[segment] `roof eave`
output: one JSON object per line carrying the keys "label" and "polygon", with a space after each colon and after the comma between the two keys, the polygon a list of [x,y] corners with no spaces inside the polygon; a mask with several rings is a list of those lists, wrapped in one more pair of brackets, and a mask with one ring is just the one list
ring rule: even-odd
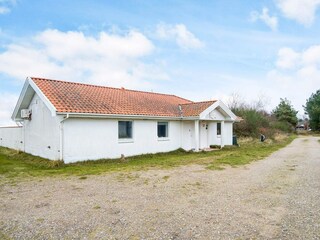
{"label": "roof eave", "polygon": [[164,119],[169,120],[195,120],[199,119],[199,116],[186,117],[182,117],[178,116],[177,117],[171,116],[163,116],[143,115],[135,115],[115,114],[107,114],[89,113],[85,113],[65,112],[58,112],[55,114],[60,115],[68,115],[69,117],[88,118],[106,118],[113,119],[115,118],[120,119],[118,118],[125,119],[150,119],[160,120]]}

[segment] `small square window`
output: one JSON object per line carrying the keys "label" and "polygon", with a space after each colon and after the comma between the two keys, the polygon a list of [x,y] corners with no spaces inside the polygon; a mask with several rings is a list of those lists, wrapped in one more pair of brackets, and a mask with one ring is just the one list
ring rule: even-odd
{"label": "small square window", "polygon": [[221,135],[221,123],[217,123],[217,135]]}
{"label": "small square window", "polygon": [[158,138],[164,138],[168,137],[168,122],[158,122],[158,126],[157,131]]}
{"label": "small square window", "polygon": [[132,121],[119,121],[118,124],[118,135],[119,139],[131,139],[132,137]]}

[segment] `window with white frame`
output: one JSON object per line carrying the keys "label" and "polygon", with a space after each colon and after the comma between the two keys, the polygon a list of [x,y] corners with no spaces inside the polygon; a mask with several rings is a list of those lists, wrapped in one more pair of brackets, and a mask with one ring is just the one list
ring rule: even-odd
{"label": "window with white frame", "polygon": [[221,135],[221,123],[217,123],[217,135]]}
{"label": "window with white frame", "polygon": [[121,139],[131,139],[132,137],[132,121],[119,121],[118,124],[118,138]]}
{"label": "window with white frame", "polygon": [[168,122],[158,122],[157,128],[157,132],[158,138],[167,138],[168,136]]}

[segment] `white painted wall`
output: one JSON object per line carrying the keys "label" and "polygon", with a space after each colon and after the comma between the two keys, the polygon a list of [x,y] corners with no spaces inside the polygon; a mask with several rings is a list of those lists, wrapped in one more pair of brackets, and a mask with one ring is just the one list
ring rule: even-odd
{"label": "white painted wall", "polygon": [[[24,120],[24,128],[0,128],[0,145],[15,149],[19,149],[31,154],[54,160],[60,159],[60,147],[63,146],[63,160],[67,163],[84,160],[93,160],[105,158],[120,158],[122,153],[126,156],[130,156],[149,153],[166,152],[182,148],[186,150],[195,149],[196,144],[195,133],[195,121],[169,121],[169,137],[165,139],[157,137],[157,120],[133,120],[133,139],[125,141],[118,138],[118,123],[119,119],[75,118],[68,118],[63,123],[62,132],[60,129],[60,121],[64,118],[61,116],[52,116],[50,111],[41,99],[35,94],[28,109],[32,110],[32,116],[31,120]],[[211,145],[221,145],[221,139],[217,134],[217,120],[211,119],[199,120],[199,144],[200,149],[209,147]],[[224,141],[225,145],[232,145],[232,122],[225,122],[224,135]],[[215,110],[206,117],[223,118],[223,114]],[[60,132],[63,136],[61,146],[60,144]]]}
{"label": "white painted wall", "polygon": [[0,130],[0,146],[7,147],[9,148],[23,151],[23,145],[24,147],[23,138],[23,128],[21,127],[1,127]]}
{"label": "white painted wall", "polygon": [[[186,150],[190,150],[195,148],[194,128],[194,121],[169,121],[169,137],[165,139],[157,138],[157,120],[133,120],[133,138],[129,140],[118,139],[118,119],[71,118],[69,118],[63,124],[63,160],[67,163],[84,160],[92,160],[106,158],[119,158],[122,154],[126,156],[130,156],[149,153],[166,152],[175,150],[181,147]],[[200,144],[200,148],[206,148],[212,145],[221,143],[221,137],[217,136],[216,131],[217,122],[205,121],[200,121],[200,133],[199,137]],[[225,121],[224,135],[225,133],[225,145],[232,145],[232,123]],[[205,128],[208,123],[208,129]]]}
{"label": "white painted wall", "polygon": [[207,119],[216,120],[216,121],[221,120],[225,120],[225,117],[219,110],[215,109],[212,111],[208,114],[207,114],[205,118]]}
{"label": "white painted wall", "polygon": [[233,141],[233,123],[231,122],[225,122],[224,127],[224,132],[225,130],[224,134],[225,138],[224,139],[224,144],[227,145],[232,145]]}
{"label": "white painted wall", "polygon": [[59,158],[60,145],[59,142],[59,124],[60,118],[51,116],[51,114],[49,110],[42,100],[35,94],[30,104],[28,109],[32,111],[32,115],[31,120],[24,120],[24,144],[25,142],[24,151],[34,155],[39,156],[53,160],[58,160]]}
{"label": "white painted wall", "polygon": [[208,136],[209,140],[209,145],[220,145],[221,143],[221,137],[217,135],[217,122],[209,122],[209,128],[208,126],[209,134],[208,132],[209,138]]}
{"label": "white painted wall", "polygon": [[[217,135],[217,122],[209,122],[209,129],[208,127],[209,133],[208,131],[209,146],[212,145],[220,145],[221,143],[221,135]],[[224,132],[222,133],[224,136],[224,144],[227,145],[232,145],[233,131],[233,123],[231,122],[225,122],[224,125]]]}
{"label": "white painted wall", "polygon": [[118,120],[114,119],[70,118],[64,122],[63,129],[64,134],[63,143],[64,147],[63,158],[66,163],[82,160],[92,160],[106,158],[120,158],[122,153],[126,156],[130,156],[149,153],[165,152],[175,150],[181,147],[181,121],[169,121],[169,137],[165,139],[157,138],[157,120],[133,120],[133,138],[130,140],[126,140],[118,139]]}

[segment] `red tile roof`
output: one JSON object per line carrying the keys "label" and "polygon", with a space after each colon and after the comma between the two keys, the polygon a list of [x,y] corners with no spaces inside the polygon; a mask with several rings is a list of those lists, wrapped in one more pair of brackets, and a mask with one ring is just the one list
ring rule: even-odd
{"label": "red tile roof", "polygon": [[185,104],[181,104],[182,115],[186,117],[193,116],[197,116],[202,112],[209,107],[214,103],[216,102],[214,99],[213,101],[197,102],[189,103]]}
{"label": "red tile roof", "polygon": [[32,80],[54,106],[59,113],[81,113],[104,114],[134,115],[157,116],[177,117],[186,116],[198,116],[201,112],[214,103],[214,101],[202,102],[197,103],[172,95],[123,89],[99,86],[70,82],[32,77]]}

